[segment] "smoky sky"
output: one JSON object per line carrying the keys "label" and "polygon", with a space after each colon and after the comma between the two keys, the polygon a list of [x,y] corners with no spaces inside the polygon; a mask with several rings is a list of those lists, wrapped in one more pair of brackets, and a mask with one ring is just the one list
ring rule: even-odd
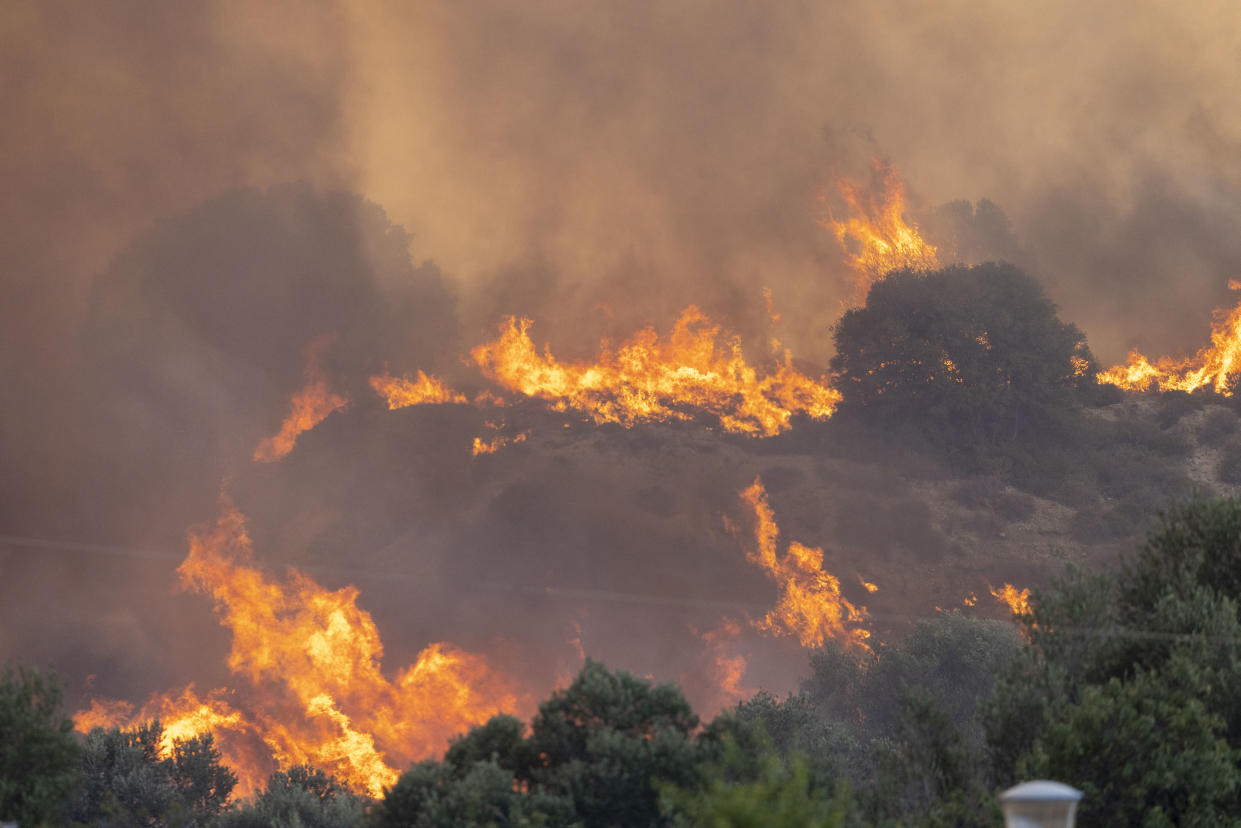
{"label": "smoky sky", "polygon": [[[914,515],[910,538],[849,523],[863,508],[848,471],[814,465],[797,446],[777,463],[756,447],[700,441],[683,432],[568,431],[471,466],[461,453],[483,416],[460,408],[387,414],[365,389],[369,372],[424,368],[463,378],[460,356],[509,313],[534,318],[533,339],[575,357],[650,323],[662,328],[693,302],[751,344],[764,342],[768,317],[761,289],[771,288],[780,339],[809,366],[827,365],[831,326],[854,291],[836,238],[820,224],[832,208],[837,177],[866,177],[872,156],[891,160],[908,184],[909,210],[937,243],[967,259],[1009,258],[1032,272],[1105,362],[1132,348],[1181,354],[1204,344],[1212,308],[1231,303],[1227,280],[1241,276],[1241,116],[1237,110],[1241,21],[1228,4],[947,2],[918,8],[894,0],[763,4],[732,2],[359,3],[119,2],[103,6],[18,0],[0,10],[0,532],[157,550],[169,557],[141,567],[75,564],[9,549],[0,596],[9,602],[0,653],[58,653],[112,680],[111,690],[172,683],[195,658],[175,646],[199,626],[166,591],[189,523],[211,519],[220,488],[231,488],[274,560],[419,573],[457,588],[430,595],[379,590],[373,601],[401,656],[429,635],[488,637],[498,606],[563,644],[566,614],[525,596],[499,602],[465,585],[479,569],[502,581],[632,589],[657,581],[683,595],[747,596],[763,586],[722,526],[738,488],[774,468],[773,496],[805,543],[836,542],[854,571],[875,550],[894,579],[929,519],[885,478],[870,485],[884,515]],[[352,404],[308,435],[285,463],[259,469],[248,460],[256,440],[274,431],[302,377],[305,345],[322,334],[334,337],[323,368]],[[954,542],[932,535],[928,555],[951,562]],[[640,617],[655,638],[665,621],[653,612]],[[105,600],[92,590],[97,579],[116,588]]]}

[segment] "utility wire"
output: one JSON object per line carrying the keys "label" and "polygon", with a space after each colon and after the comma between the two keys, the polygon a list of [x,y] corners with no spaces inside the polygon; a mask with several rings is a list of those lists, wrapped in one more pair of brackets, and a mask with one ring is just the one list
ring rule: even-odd
{"label": "utility wire", "polygon": [[[290,568],[312,574],[383,580],[396,580],[436,589],[478,590],[566,600],[619,603],[649,606],[728,611],[742,611],[753,614],[764,614],[770,610],[769,605],[759,603],[593,589],[484,581],[462,581],[456,582],[399,571],[335,566],[289,564]],[[0,545],[32,549],[44,549],[174,562],[184,561],[184,556],[127,547],[6,535],[0,535]],[[1088,636],[1174,642],[1207,641],[1218,643],[1241,642],[1241,636],[1212,635],[1204,633],[1180,633],[1134,629],[1112,625],[1104,627],[1055,627],[1056,635]],[[919,615],[868,611],[866,618],[874,621],[911,622],[936,620],[943,615]]]}

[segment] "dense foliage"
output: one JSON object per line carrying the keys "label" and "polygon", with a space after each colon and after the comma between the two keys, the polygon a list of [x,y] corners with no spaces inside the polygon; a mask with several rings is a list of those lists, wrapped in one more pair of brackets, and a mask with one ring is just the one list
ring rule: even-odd
{"label": "dense foliage", "polygon": [[871,286],[864,306],[847,311],[834,329],[837,354],[831,362],[844,398],[842,410],[889,423],[917,421],[936,437],[963,447],[1022,439],[1056,430],[1074,406],[1077,390],[1094,387],[1095,365],[1081,330],[1060,320],[1038,283],[1012,265],[990,263],[973,267],[951,267],[931,273],[897,272]]}
{"label": "dense foliage", "polygon": [[1082,821],[1134,824],[1222,824],[1241,821],[1241,668],[1236,657],[1241,646],[1241,579],[1241,500],[1199,498],[1175,506],[1164,516],[1143,547],[1115,574],[1074,573],[1034,602],[1032,614],[1022,620],[1030,642],[1023,657],[1004,678],[988,716],[989,735],[1002,779],[1053,773],[1085,790]]}
{"label": "dense foliage", "polygon": [[49,821],[76,784],[79,764],[77,744],[72,734],[72,722],[60,711],[61,691],[55,679],[36,670],[17,669],[7,665],[0,677],[0,821],[11,821],[26,825],[40,825]]}

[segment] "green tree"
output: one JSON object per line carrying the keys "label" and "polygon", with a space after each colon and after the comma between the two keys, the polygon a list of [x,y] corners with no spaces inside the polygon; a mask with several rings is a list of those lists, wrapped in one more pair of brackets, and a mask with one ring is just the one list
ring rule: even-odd
{"label": "green tree", "polygon": [[72,734],[72,722],[61,712],[61,688],[54,677],[33,669],[16,668],[7,664],[0,676],[0,821],[13,821],[32,827],[50,822],[72,793],[78,777],[79,748]]}
{"label": "green tree", "polygon": [[733,746],[724,767],[708,772],[706,782],[701,788],[689,790],[666,785],[661,796],[661,806],[675,826],[712,826],[716,828],[839,828],[845,824],[850,802],[848,794],[816,789],[808,763],[800,757],[785,759],[770,753],[764,759],[761,771],[753,781],[733,782],[730,770],[747,763]]}
{"label": "green tree", "polygon": [[589,659],[572,684],[543,703],[533,721],[529,747],[536,760],[528,772],[530,781],[550,793],[571,796],[577,813],[586,826],[628,825],[635,826],[660,824],[656,781],[661,781],[688,787],[697,783],[700,753],[691,736],[699,722],[681,692],[672,684],[653,685],[623,672],[610,672],[600,663]]}
{"label": "green tree", "polygon": [[574,822],[572,805],[569,800],[522,789],[511,773],[490,760],[472,762],[463,769],[442,762],[426,761],[416,764],[404,773],[375,808],[367,824],[376,828],[455,828],[459,826],[507,826],[538,825],[568,826]]}
{"label": "green tree", "polygon": [[163,728],[157,719],[129,730],[96,728],[87,735],[83,747],[82,766],[83,782],[72,808],[72,819],[75,824],[91,826],[125,826],[142,824],[165,826],[209,826],[224,811],[236,781],[236,775],[220,763],[220,754],[210,733],[175,742],[171,756],[161,756],[160,741]]}
{"label": "green tree", "polygon": [[1235,752],[1220,736],[1224,723],[1208,711],[1200,699],[1183,693],[1166,675],[1140,671],[1128,680],[1115,679],[1084,687],[1078,700],[1055,713],[1017,769],[1023,778],[1052,778],[1067,780],[1084,791],[1081,816],[1083,823],[1143,826],[1213,826],[1236,823],[1241,816],[1236,805],[1240,781]]}
{"label": "green tree", "polygon": [[1232,567],[1241,545],[1241,505],[1236,500],[1196,498],[1170,508],[1138,553],[1127,558],[1118,572],[1093,574],[1073,572],[1050,590],[1033,595],[1032,610],[1023,620],[1030,646],[1004,679],[986,716],[994,766],[1001,781],[1010,782],[1029,774],[1048,775],[1083,789],[1082,821],[1140,824],[1217,824],[1241,821],[1241,686],[1239,581]]}
{"label": "green tree", "polygon": [[266,788],[250,803],[224,814],[220,821],[221,828],[350,828],[361,824],[368,800],[356,794],[332,776],[306,765],[275,772],[270,776]]}
{"label": "green tree", "polygon": [[837,353],[831,362],[844,398],[840,412],[888,422],[916,423],[934,439],[964,447],[981,442],[993,443],[1035,438],[1059,427],[1074,404],[1076,390],[1094,387],[1094,360],[1079,329],[1060,320],[1038,283],[1012,265],[991,263],[972,267],[952,267],[929,273],[898,270],[870,287],[865,306],[847,311],[833,329]]}

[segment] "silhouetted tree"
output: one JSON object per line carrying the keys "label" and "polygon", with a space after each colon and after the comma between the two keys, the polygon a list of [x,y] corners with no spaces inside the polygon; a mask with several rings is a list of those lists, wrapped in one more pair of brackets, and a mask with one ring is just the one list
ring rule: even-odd
{"label": "silhouetted tree", "polygon": [[170,756],[161,756],[160,741],[163,728],[157,719],[129,730],[96,728],[87,735],[83,747],[82,767],[83,783],[72,809],[72,819],[75,824],[90,826],[156,825],[161,826],[209,826],[224,811],[236,782],[236,775],[222,764],[212,736],[205,734],[175,742]]}
{"label": "silhouetted tree", "polygon": [[309,766],[296,766],[286,771],[278,771],[272,774],[265,789],[250,802],[224,814],[220,821],[221,828],[350,828],[361,823],[368,800],[356,794],[332,776]]}
{"label": "silhouetted tree", "polygon": [[865,306],[847,311],[834,329],[837,354],[831,362],[844,398],[841,411],[884,421],[917,424],[934,439],[960,445],[1014,440],[1054,428],[1073,406],[1075,390],[1094,386],[1094,360],[1078,327],[1061,321],[1038,283],[1012,265],[991,263],[972,267],[952,267],[931,273],[895,272],[870,287]]}

